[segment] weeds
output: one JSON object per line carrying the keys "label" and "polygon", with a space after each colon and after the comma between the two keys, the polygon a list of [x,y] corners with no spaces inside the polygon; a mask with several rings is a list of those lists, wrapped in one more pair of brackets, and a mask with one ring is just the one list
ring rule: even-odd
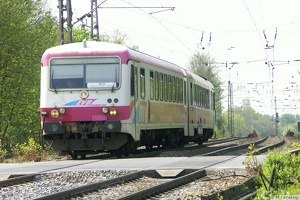
{"label": "weeds", "polygon": [[[261,165],[257,159],[257,151],[254,147],[254,145],[250,145],[248,148],[251,150],[250,154],[246,158],[246,159],[243,163],[245,166],[247,171],[252,173],[256,173],[258,176],[256,180],[258,180],[258,193],[256,199],[271,199],[276,196],[281,195],[299,195],[300,193],[299,189],[300,187],[300,167],[299,169],[300,161],[300,156],[294,154],[290,154],[289,151],[290,149],[280,152],[274,151],[270,151]],[[292,143],[292,150],[300,147],[299,143]]]}
{"label": "weeds", "polygon": [[33,161],[38,162],[45,159],[46,154],[43,150],[40,144],[37,143],[33,138],[29,138],[28,143],[18,144],[13,147],[13,151],[14,159],[17,161]]}

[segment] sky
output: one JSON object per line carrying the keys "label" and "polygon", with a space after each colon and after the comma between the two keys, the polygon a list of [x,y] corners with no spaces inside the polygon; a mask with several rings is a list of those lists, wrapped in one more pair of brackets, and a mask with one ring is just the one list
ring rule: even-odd
{"label": "sky", "polygon": [[[242,106],[242,99],[249,99],[252,107],[257,111],[263,114],[273,114],[277,111],[279,115],[285,113],[300,114],[299,98],[300,56],[299,52],[300,46],[300,14],[299,10],[300,0],[287,0],[283,1],[275,0],[180,0],[106,0],[98,0],[99,7],[98,11],[99,33],[110,35],[117,29],[128,35],[128,45],[137,45],[141,51],[187,68],[191,57],[198,51],[209,54],[214,60],[224,85],[224,98],[223,102],[226,110],[228,80],[233,84],[233,98],[234,106]],[[73,22],[91,10],[91,0],[72,0]],[[58,16],[57,0],[46,0],[54,16]],[[86,18],[85,22],[90,26],[90,18]],[[162,7],[154,9],[145,7]]]}

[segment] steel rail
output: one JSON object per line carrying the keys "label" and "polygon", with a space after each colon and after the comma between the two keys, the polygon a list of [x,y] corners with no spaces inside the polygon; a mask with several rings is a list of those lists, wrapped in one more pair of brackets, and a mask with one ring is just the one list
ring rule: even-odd
{"label": "steel rail", "polygon": [[125,182],[131,181],[142,177],[143,175],[144,174],[141,171],[133,173],[107,180],[89,184],[81,186],[71,189],[48,195],[42,197],[34,198],[37,200],[53,200],[62,199],[71,195],[75,195],[81,193],[91,191],[105,186],[109,186],[122,183]]}
{"label": "steel rail", "polygon": [[160,193],[185,184],[194,180],[197,179],[204,177],[206,175],[206,171],[203,169],[201,169],[191,173],[175,179],[146,189],[131,194],[124,197],[119,198],[119,200],[124,200],[143,199],[152,196],[155,194]]}
{"label": "steel rail", "polygon": [[258,141],[245,144],[231,147],[229,147],[215,151],[203,154],[201,155],[204,156],[211,156],[215,155],[222,154],[232,151],[237,150],[242,148],[247,147],[252,144],[258,144],[264,142],[266,140],[267,140],[268,137],[266,137]]}
{"label": "steel rail", "polygon": [[[212,166],[208,166],[206,167],[186,175],[182,177],[177,178],[168,182],[145,189],[135,193],[133,193],[127,196],[122,197],[118,200],[129,200],[145,199],[158,194],[174,188],[187,183],[201,177],[198,174],[204,173],[205,175],[205,169]],[[235,186],[226,190],[225,190],[223,194],[227,196],[225,197],[231,197],[227,199],[232,199],[245,196],[245,195],[249,195],[245,191],[243,195],[239,188],[241,188],[246,185],[252,193],[252,189],[256,187],[255,186],[252,179],[247,180],[244,184]],[[283,143],[281,142],[283,141],[278,142],[278,143],[268,146],[268,148],[276,147]],[[218,193],[209,196],[207,199],[217,199],[218,197],[217,198]],[[257,143],[261,143],[267,139],[267,137],[263,139],[257,142]],[[245,147],[250,144],[246,144],[245,145],[241,145],[238,147]],[[227,160],[227,161],[232,159],[237,157],[239,156],[234,156],[234,157]],[[227,162],[222,160],[221,164],[222,163]],[[236,149],[234,146],[231,150]],[[214,165],[219,164],[219,163],[215,163]],[[227,149],[227,147],[225,151],[229,151]],[[249,143],[252,144],[254,143]],[[240,192],[235,192],[238,191]]]}
{"label": "steel rail", "polygon": [[30,174],[28,175],[24,175],[12,178],[11,178],[4,180],[0,181],[0,189],[4,187],[15,185],[21,183],[28,182],[36,180],[36,176],[38,176],[41,174]]}

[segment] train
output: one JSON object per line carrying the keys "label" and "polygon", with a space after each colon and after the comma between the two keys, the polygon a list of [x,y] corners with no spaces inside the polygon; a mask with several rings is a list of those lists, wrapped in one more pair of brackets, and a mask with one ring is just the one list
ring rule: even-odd
{"label": "train", "polygon": [[51,47],[44,52],[41,59],[40,106],[40,117],[43,143],[63,155],[70,155],[74,160],[79,156],[83,158],[90,154],[106,153],[127,154],[142,146],[149,150],[156,146],[165,148],[181,146],[191,142],[201,144],[213,136],[215,121],[214,89],[213,84],[206,79],[201,77],[182,67],[172,63],[132,49],[125,46],[113,43],[83,40],[85,41]]}

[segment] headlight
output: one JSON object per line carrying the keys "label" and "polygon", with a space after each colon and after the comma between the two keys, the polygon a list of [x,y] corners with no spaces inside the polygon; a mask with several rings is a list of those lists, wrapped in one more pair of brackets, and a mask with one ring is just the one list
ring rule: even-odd
{"label": "headlight", "polygon": [[113,116],[117,115],[117,113],[116,109],[112,108],[111,108],[109,112],[110,115]]}
{"label": "headlight", "polygon": [[88,91],[84,90],[80,92],[80,98],[82,99],[86,99],[89,95]]}
{"label": "headlight", "polygon": [[59,111],[57,110],[52,110],[51,112],[51,116],[54,118],[58,118],[59,116]]}
{"label": "headlight", "polygon": [[65,108],[61,107],[63,108],[60,108],[59,112],[62,114],[65,114],[66,111]]}
{"label": "headlight", "polygon": [[104,107],[103,106],[102,111],[104,114],[108,113],[108,108]]}

